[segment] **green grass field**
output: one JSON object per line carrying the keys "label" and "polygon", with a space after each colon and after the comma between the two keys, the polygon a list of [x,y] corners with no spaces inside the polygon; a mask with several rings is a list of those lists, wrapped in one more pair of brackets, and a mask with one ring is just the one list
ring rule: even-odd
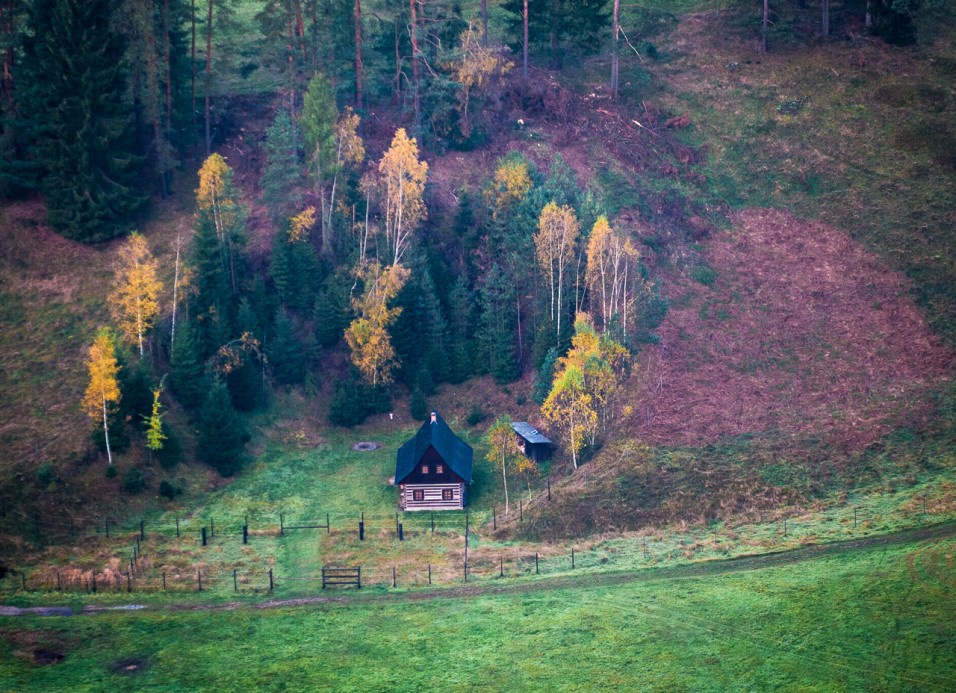
{"label": "green grass field", "polygon": [[[417,600],[373,594],[356,601],[271,609],[249,608],[192,612],[102,613],[94,616],[7,618],[0,622],[0,688],[19,691],[170,690],[661,690],[951,690],[956,684],[956,612],[952,600],[954,542],[948,539],[902,546],[876,547],[777,567],[589,587],[586,580],[556,584],[547,589]],[[41,667],[34,659],[56,660],[61,662]]]}

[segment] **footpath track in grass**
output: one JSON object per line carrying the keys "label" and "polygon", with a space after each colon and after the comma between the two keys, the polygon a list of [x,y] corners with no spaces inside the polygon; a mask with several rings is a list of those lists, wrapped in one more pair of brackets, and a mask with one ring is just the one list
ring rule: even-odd
{"label": "footpath track in grass", "polygon": [[88,605],[79,610],[69,606],[38,606],[32,607],[0,606],[0,616],[64,616],[93,615],[124,610],[158,612],[233,610],[240,608],[267,609],[291,608],[323,604],[342,604],[404,600],[421,601],[440,599],[464,599],[487,595],[515,594],[580,587],[586,588],[642,582],[712,576],[790,565],[822,558],[828,558],[867,550],[956,537],[956,520],[944,523],[859,539],[811,545],[789,550],[717,560],[702,561],[688,565],[576,575],[567,574],[529,579],[491,585],[485,583],[436,589],[397,590],[383,593],[379,590],[362,592],[354,591],[299,598],[216,602],[187,601],[154,605],[148,603],[99,605]]}

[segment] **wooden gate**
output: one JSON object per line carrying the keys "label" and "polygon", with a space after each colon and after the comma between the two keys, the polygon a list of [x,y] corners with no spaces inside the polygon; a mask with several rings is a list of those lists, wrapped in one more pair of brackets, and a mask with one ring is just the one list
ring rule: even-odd
{"label": "wooden gate", "polygon": [[361,587],[361,567],[322,567],[322,589],[325,589],[327,585],[333,586],[338,585],[354,585],[360,589]]}

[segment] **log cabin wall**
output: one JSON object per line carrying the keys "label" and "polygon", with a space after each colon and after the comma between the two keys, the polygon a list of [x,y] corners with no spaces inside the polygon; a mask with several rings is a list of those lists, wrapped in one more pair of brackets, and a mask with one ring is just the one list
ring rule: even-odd
{"label": "log cabin wall", "polygon": [[[463,483],[453,484],[400,484],[400,504],[402,509],[406,511],[427,510],[452,510],[463,509],[466,497],[466,491]],[[451,490],[451,499],[444,499],[443,492]],[[421,491],[421,500],[415,500],[416,491]]]}

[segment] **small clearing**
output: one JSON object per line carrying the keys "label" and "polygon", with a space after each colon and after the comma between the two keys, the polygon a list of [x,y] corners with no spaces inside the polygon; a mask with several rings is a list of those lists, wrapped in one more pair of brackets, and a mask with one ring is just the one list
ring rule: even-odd
{"label": "small clearing", "polygon": [[917,420],[927,413],[926,394],[931,387],[950,378],[955,355],[933,334],[910,297],[910,283],[903,274],[889,270],[878,257],[837,229],[821,223],[796,219],[784,210],[750,209],[736,216],[733,230],[703,243],[704,256],[709,263],[666,278],[665,294],[671,298],[671,309],[660,329],[660,344],[648,349],[640,367],[642,392],[630,424],[648,442],[673,445],[711,443],[722,437],[768,431],[796,434],[826,434],[853,446],[869,443],[896,426]]}

